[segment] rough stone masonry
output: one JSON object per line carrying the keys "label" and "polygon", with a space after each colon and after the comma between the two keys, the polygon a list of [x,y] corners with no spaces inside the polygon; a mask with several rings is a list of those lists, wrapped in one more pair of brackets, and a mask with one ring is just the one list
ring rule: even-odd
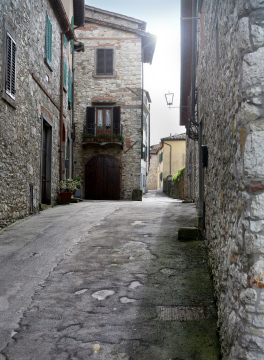
{"label": "rough stone masonry", "polygon": [[[223,359],[242,360],[259,360],[264,358],[264,190],[264,113],[263,109],[264,97],[264,0],[214,1],[204,0],[201,8],[197,48],[198,54],[197,77],[198,92],[199,122],[203,129],[203,144],[207,144],[209,153],[208,166],[204,171],[205,231],[215,283]],[[199,161],[193,154],[198,154],[197,147],[189,139],[188,144],[188,157],[190,166]],[[197,179],[198,172],[193,172],[192,177]],[[198,195],[196,182],[196,200]]]}

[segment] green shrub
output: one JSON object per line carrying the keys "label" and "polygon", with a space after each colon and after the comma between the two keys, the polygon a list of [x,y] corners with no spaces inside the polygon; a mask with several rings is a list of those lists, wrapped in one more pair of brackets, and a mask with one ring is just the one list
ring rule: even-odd
{"label": "green shrub", "polygon": [[181,176],[183,175],[185,168],[184,166],[183,168],[179,169],[177,173],[172,177],[172,181],[179,181]]}

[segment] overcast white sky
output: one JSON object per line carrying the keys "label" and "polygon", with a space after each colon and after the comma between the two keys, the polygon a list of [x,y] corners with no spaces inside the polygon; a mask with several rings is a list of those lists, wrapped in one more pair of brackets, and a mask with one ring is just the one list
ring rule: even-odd
{"label": "overcast white sky", "polygon": [[85,0],[88,5],[136,18],[147,22],[147,30],[158,37],[157,43],[152,65],[144,64],[144,86],[145,90],[149,91],[152,102],[151,107],[151,145],[159,143],[161,138],[177,133],[178,134],[185,132],[185,127],[179,126],[179,108],[168,109],[165,98],[165,93],[174,92],[174,102],[173,106],[179,106],[180,82],[180,0]]}

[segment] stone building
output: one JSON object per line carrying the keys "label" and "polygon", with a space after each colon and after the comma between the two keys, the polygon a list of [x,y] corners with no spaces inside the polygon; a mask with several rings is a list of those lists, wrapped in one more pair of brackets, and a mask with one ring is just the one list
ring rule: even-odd
{"label": "stone building", "polygon": [[[56,201],[58,180],[66,176],[65,159],[71,159],[71,115],[72,100],[71,96],[72,52],[73,41],[77,41],[73,28],[74,24],[81,25],[81,21],[84,4],[83,0],[38,0],[31,2],[20,0],[1,0],[0,5],[0,62],[1,66],[0,77],[1,94],[0,103],[0,155],[1,159],[0,172],[0,216],[1,220],[0,227],[5,226],[20,218],[38,211],[41,204],[52,204]],[[74,14],[76,21],[72,22]]]}
{"label": "stone building", "polygon": [[181,124],[187,127],[186,183],[186,194],[195,200],[198,208],[198,223],[205,237],[209,252],[210,265],[213,273],[218,310],[220,339],[222,344],[223,359],[242,360],[258,360],[264,358],[264,191],[264,109],[264,68],[263,64],[264,46],[264,0],[215,1],[207,0],[181,0],[181,45],[182,49],[181,88]]}
{"label": "stone building", "polygon": [[148,176],[148,189],[151,190],[157,190],[158,188],[157,174],[158,156],[158,150],[160,149],[161,145],[161,144],[150,145],[150,162]]}
{"label": "stone building", "polygon": [[186,142],[186,134],[175,134],[161,139],[161,145],[158,150],[157,175],[157,179],[158,189],[163,189],[163,181],[167,176],[171,175],[175,175],[179,170],[185,166]]}
{"label": "stone building", "polygon": [[75,97],[75,112],[76,124],[75,128],[76,140],[74,147],[74,175],[82,177],[82,196],[87,199],[131,199],[133,189],[144,189],[147,171],[148,150],[149,108],[150,99],[148,93],[143,91],[143,63],[151,64],[155,48],[156,37],[146,32],[146,22],[86,5],[85,10],[85,26],[76,31],[77,37],[85,46],[85,52],[76,55]]}

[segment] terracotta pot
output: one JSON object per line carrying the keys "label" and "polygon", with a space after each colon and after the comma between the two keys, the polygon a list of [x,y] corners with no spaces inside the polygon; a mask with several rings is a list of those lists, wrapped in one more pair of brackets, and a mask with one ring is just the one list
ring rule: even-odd
{"label": "terracotta pot", "polygon": [[70,204],[71,200],[72,192],[60,192],[60,193],[57,198],[57,202],[59,205],[64,204]]}

